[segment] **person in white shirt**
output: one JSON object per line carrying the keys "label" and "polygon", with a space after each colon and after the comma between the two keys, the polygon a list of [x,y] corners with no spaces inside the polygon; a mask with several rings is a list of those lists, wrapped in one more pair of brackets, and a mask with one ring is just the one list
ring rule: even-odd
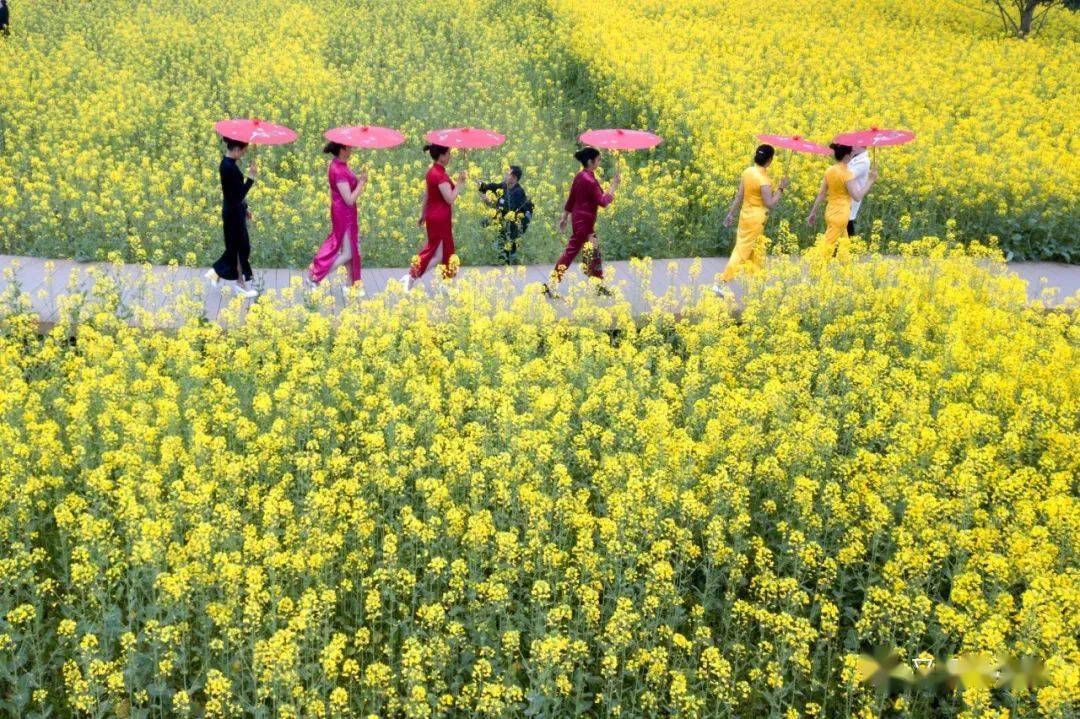
{"label": "person in white shirt", "polygon": [[[860,190],[865,188],[871,164],[871,159],[865,147],[855,146],[850,160],[848,164],[848,170],[853,173],[853,180]],[[855,223],[862,201],[852,198],[849,222],[847,226],[847,232],[849,237],[855,236]]]}

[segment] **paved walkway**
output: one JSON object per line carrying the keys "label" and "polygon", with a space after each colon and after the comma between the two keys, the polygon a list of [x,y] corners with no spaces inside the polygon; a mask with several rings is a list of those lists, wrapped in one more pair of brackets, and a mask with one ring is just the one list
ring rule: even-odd
{"label": "paved walkway", "polygon": [[[96,268],[121,282],[124,305],[155,311],[171,307],[184,290],[191,296],[202,294],[204,316],[213,322],[233,297],[232,291],[211,288],[202,278],[205,268],[151,266],[123,265],[0,255],[0,297],[9,298],[13,283],[24,293],[43,324],[51,324],[57,320],[63,297],[74,292],[89,292],[95,283],[90,268]],[[1046,286],[1058,289],[1058,301],[1080,292],[1080,266],[1042,262],[1012,263],[1009,269],[1027,281],[1029,296],[1034,300]],[[663,295],[670,287],[690,285],[690,267],[694,260],[685,258],[673,260],[653,260],[650,287],[652,294]],[[529,283],[546,281],[551,268],[548,264],[524,267],[524,272],[495,267],[463,267],[459,276],[482,276],[488,272],[493,282],[508,279],[521,291]],[[649,300],[643,283],[636,281],[630,261],[605,262],[605,269],[619,281],[629,280],[622,285],[623,295],[637,311],[647,308]],[[255,286],[265,293],[283,290],[302,277],[303,271],[298,269],[256,269]],[[365,268],[363,274],[365,289],[369,296],[383,292],[391,281],[400,279],[406,270],[398,268]],[[724,268],[727,257],[703,258],[698,284],[711,284],[713,277]],[[332,293],[339,305],[343,302],[339,282],[332,283]],[[576,265],[566,276],[571,282],[580,277]],[[424,281],[432,283],[433,271]],[[669,269],[671,262],[676,266],[674,272]]]}

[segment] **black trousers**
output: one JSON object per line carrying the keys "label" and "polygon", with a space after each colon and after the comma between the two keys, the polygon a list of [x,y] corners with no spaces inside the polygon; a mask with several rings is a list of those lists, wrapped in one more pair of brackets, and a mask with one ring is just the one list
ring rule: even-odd
{"label": "black trousers", "polygon": [[2,8],[0,8],[0,34],[5,36],[9,35],[9,11],[6,5]]}
{"label": "black trousers", "polygon": [[229,214],[223,216],[223,229],[225,248],[224,252],[213,266],[215,273],[222,279],[234,281],[239,279],[241,271],[246,282],[253,279],[252,269],[249,262],[250,252],[250,243],[245,214]]}
{"label": "black trousers", "polygon": [[847,224],[847,233],[849,237],[855,237],[855,220],[849,220]]}
{"label": "black trousers", "polygon": [[505,264],[510,265],[518,264],[517,255],[517,240],[522,234],[518,223],[510,220],[502,221],[497,240],[500,260]]}

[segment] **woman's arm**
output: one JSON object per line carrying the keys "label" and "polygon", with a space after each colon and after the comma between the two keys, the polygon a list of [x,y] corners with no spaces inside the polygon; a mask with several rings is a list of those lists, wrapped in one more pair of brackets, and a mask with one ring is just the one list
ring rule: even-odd
{"label": "woman's arm", "polygon": [[602,208],[608,206],[613,200],[615,194],[619,187],[621,180],[620,174],[616,171],[609,186],[609,190],[605,193],[597,181],[594,191],[597,205]]}
{"label": "woman's arm", "polygon": [[249,167],[249,176],[245,178],[244,174],[236,165],[223,171],[223,189],[224,199],[227,204],[236,205],[244,201],[248,192],[254,183],[254,178],[257,173],[257,168]]}
{"label": "woman's arm", "polygon": [[877,179],[877,169],[872,167],[867,176],[866,182],[861,187],[859,181],[855,179],[848,180],[845,185],[850,196],[857,201],[861,201],[869,192],[871,188],[875,183]]}
{"label": "woman's arm", "polygon": [[763,201],[767,208],[772,209],[781,199],[784,191],[787,189],[789,182],[788,178],[782,178],[775,193],[770,185],[765,185],[761,187]]}
{"label": "woman's arm", "polygon": [[437,186],[443,198],[448,204],[453,205],[455,201],[465,187],[467,180],[467,174],[463,172],[456,177],[457,181],[456,186],[452,187],[450,182],[442,182]]}
{"label": "woman's arm", "polygon": [[419,226],[423,226],[425,219],[427,199],[427,191],[426,186],[421,197],[421,204],[420,215],[417,224]]}
{"label": "woman's arm", "polygon": [[740,179],[737,192],[730,206],[726,217],[724,221],[724,226],[728,227],[732,225],[734,221],[734,214],[741,205],[744,193],[743,181]]}
{"label": "woman's arm", "polygon": [[815,224],[817,212],[826,195],[827,186],[823,177],[819,191],[816,197],[807,220],[808,225],[812,226]]}
{"label": "woman's arm", "polygon": [[564,209],[560,218],[558,225],[560,232],[565,232],[568,222],[570,218],[570,212]]}
{"label": "woman's arm", "polygon": [[237,172],[240,176],[242,180],[242,188],[240,192],[240,200],[243,201],[254,183],[254,179],[258,173],[258,168],[256,158],[252,157],[249,163],[247,177],[244,178],[237,167]]}
{"label": "woman's arm", "polygon": [[358,176],[358,182],[355,189],[350,189],[349,185],[347,181],[341,181],[337,182],[336,186],[342,198],[347,205],[351,206],[355,206],[357,199],[366,186],[367,176],[366,172],[361,172]]}

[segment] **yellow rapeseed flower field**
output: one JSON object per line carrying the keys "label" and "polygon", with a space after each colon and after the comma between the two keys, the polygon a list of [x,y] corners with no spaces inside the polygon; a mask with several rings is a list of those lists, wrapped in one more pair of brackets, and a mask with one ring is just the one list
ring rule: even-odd
{"label": "yellow rapeseed flower field", "polygon": [[[561,244],[554,228],[565,192],[577,168],[570,130],[584,123],[573,108],[560,104],[558,37],[532,6],[472,0],[391,3],[378,0],[344,3],[332,0],[155,1],[135,4],[110,0],[74,7],[58,0],[20,4],[14,36],[0,43],[0,71],[5,79],[0,107],[0,251],[66,257],[162,262],[172,259],[208,263],[221,251],[220,191],[217,168],[222,146],[212,129],[213,121],[230,116],[253,116],[280,121],[300,131],[300,140],[291,147],[260,149],[261,177],[250,196],[255,265],[305,265],[325,234],[329,220],[323,130],[339,125],[367,123],[398,126],[410,140],[395,150],[357,154],[353,165],[368,167],[372,181],[359,206],[365,262],[405,267],[423,236],[414,224],[429,158],[421,150],[423,132],[438,127],[469,125],[494,128],[509,135],[505,146],[456,159],[452,170],[468,167],[473,181],[500,179],[510,163],[525,168],[525,185],[539,210],[522,259],[549,262]],[[456,226],[461,254],[469,263],[493,262],[498,255],[493,227],[482,227],[491,212],[470,192],[458,208]],[[647,195],[627,196],[620,210],[620,227],[631,234],[671,226],[676,214],[658,185]]]}
{"label": "yellow rapeseed flower field", "polygon": [[[702,209],[700,233],[715,233],[741,170],[751,163],[755,133],[799,134],[827,145],[838,132],[871,126],[908,128],[919,135],[915,145],[881,150],[882,180],[861,215],[868,221],[910,215],[917,231],[938,231],[946,219],[954,219],[975,237],[998,234],[1005,248],[1022,257],[1080,258],[1080,93],[1080,16],[1059,8],[1041,37],[1026,41],[1001,39],[998,21],[969,8],[979,3],[858,0],[829,5],[808,1],[627,0],[615,10],[603,0],[552,0],[559,26],[572,33],[571,44],[595,91],[618,119],[650,123],[677,143],[682,156],[693,163],[680,180],[691,203]],[[777,216],[803,219],[829,161],[803,155],[791,172],[795,201],[780,207]]]}
{"label": "yellow rapeseed flower field", "polygon": [[[519,163],[538,211],[521,259],[551,262],[561,242],[555,228],[580,130],[609,124],[648,126],[667,138],[657,151],[606,159],[605,174],[621,167],[627,182],[600,225],[607,257],[723,253],[732,239],[718,224],[761,130],[827,139],[836,131],[873,123],[916,129],[917,144],[880,153],[883,181],[865,205],[864,232],[831,263],[774,261],[751,278],[738,316],[700,274],[641,312],[579,284],[557,305],[492,274],[434,300],[393,288],[335,312],[328,290],[293,287],[245,306],[234,300],[213,324],[201,318],[205,288],[162,278],[172,303],[156,313],[129,306],[131,290],[97,268],[96,300],[75,292],[60,299],[60,324],[43,330],[14,285],[0,304],[0,717],[340,718],[599,717],[1070,719],[1080,714],[1080,328],[1075,299],[1053,308],[1031,301],[995,248],[1027,256],[1076,257],[1079,21],[1063,13],[1034,41],[1003,41],[990,21],[958,4],[719,0],[174,0],[17,3],[12,36],[0,40],[0,252],[204,264],[221,249],[215,119],[260,116],[300,130],[295,146],[258,150],[263,172],[251,197],[256,265],[305,265],[328,225],[322,130],[362,121],[399,127],[410,137],[402,148],[358,156],[373,178],[359,210],[367,263],[405,265],[421,239],[414,221],[427,159],[419,149],[425,129],[471,123],[507,133],[506,146],[454,159],[478,181]],[[825,163],[780,157],[794,188],[768,225],[772,254],[795,254],[815,239],[801,221]],[[893,650],[901,671],[934,658],[958,677],[954,687],[864,682],[867,657]],[[482,204],[467,196],[454,218],[465,263],[490,262],[498,255]],[[946,661],[955,656],[1012,655],[1042,664],[1033,686]],[[664,270],[641,259],[636,274]]]}
{"label": "yellow rapeseed flower field", "polygon": [[[622,156],[628,182],[602,223],[607,257],[723,254],[733,239],[718,221],[754,146],[753,132],[796,132],[826,140],[836,131],[876,123],[908,126],[920,134],[916,145],[884,153],[882,182],[864,208],[866,222],[910,217],[913,237],[940,232],[954,218],[972,239],[998,235],[1004,248],[1022,257],[1077,258],[1080,173],[1077,118],[1080,21],[1068,14],[1056,15],[1041,37],[1023,42],[998,38],[993,21],[954,3],[852,1],[831,9],[803,0],[778,5],[760,0],[603,3],[571,0],[407,0],[182,0],[145,2],[37,0],[17,4],[12,36],[0,43],[0,251],[74,258],[209,262],[221,249],[214,121],[229,116],[258,116],[289,124],[302,134],[295,146],[260,151],[263,173],[252,195],[254,258],[256,266],[304,266],[324,235],[329,218],[321,131],[339,124],[376,123],[400,127],[410,139],[401,149],[362,154],[353,163],[369,168],[373,183],[359,205],[366,262],[405,267],[421,239],[414,220],[427,158],[418,149],[425,129],[464,124],[493,127],[509,135],[506,146],[457,160],[477,180],[498,178],[509,163],[521,164],[538,214],[520,252],[523,262],[552,262],[561,244],[554,223],[576,166],[571,157],[580,130],[614,123],[659,129],[668,139],[656,152]],[[492,263],[498,255],[486,208],[471,192],[457,210],[458,249],[466,264]],[[792,197],[775,212],[777,219],[803,218],[825,164],[804,158],[795,169]],[[790,225],[804,247],[813,242],[813,232],[800,222]]]}
{"label": "yellow rapeseed flower field", "polygon": [[[679,317],[661,307],[634,318],[627,304],[571,292],[569,316],[560,319],[537,292],[518,296],[509,281],[468,282],[443,303],[393,290],[330,317],[287,298],[258,301],[237,324],[238,301],[218,327],[193,317],[175,332],[130,326],[116,315],[119,290],[94,303],[72,297],[61,324],[43,336],[10,296],[0,327],[0,713],[5,716],[332,717],[872,717],[1074,717],[1080,704],[1080,499],[1080,325],[1077,314],[1028,304],[1023,285],[998,262],[958,255],[929,240],[912,245],[903,261],[868,257],[824,265],[775,262],[766,281],[752,280],[740,320],[712,293],[687,285]],[[857,654],[895,647],[902,659],[1005,652],[1045,659],[1046,681],[1034,688],[967,686],[880,694],[856,680]]]}

